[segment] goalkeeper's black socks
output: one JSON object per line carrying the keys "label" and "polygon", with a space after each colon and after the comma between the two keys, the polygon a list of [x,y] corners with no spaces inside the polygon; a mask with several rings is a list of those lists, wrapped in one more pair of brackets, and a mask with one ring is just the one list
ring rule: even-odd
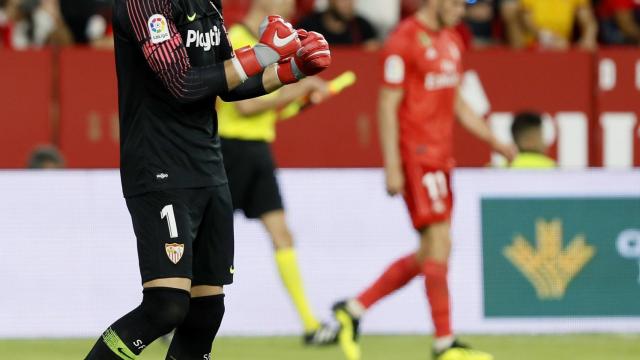
{"label": "goalkeeper's black socks", "polygon": [[133,360],[141,353],[144,348],[160,337],[182,324],[189,311],[190,295],[188,291],[171,288],[151,288],[143,290],[143,300],[141,305],[123,317],[106,330],[97,342],[85,360]]}
{"label": "goalkeeper's black socks", "polygon": [[197,360],[208,359],[210,354],[213,342],[219,329],[225,312],[224,299],[224,295],[218,295],[204,297],[192,298],[188,315],[182,324],[177,328],[168,352],[166,360]]}

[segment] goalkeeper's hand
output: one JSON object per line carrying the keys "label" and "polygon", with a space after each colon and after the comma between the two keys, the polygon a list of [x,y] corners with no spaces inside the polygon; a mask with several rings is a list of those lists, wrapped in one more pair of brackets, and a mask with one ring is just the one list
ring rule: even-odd
{"label": "goalkeeper's hand", "polygon": [[260,73],[267,67],[277,63],[294,55],[301,47],[301,43],[296,32],[291,25],[279,16],[268,16],[260,26],[259,35],[260,39],[258,44],[252,48],[248,47],[242,48],[235,52],[234,65],[240,76],[244,80]]}
{"label": "goalkeeper's hand", "polygon": [[301,42],[301,47],[292,58],[284,60],[279,63],[277,72],[279,80],[284,84],[294,83],[305,77],[315,75],[323,71],[329,67],[332,61],[329,45],[322,34],[315,32],[308,32],[304,30],[298,30],[298,35]]}

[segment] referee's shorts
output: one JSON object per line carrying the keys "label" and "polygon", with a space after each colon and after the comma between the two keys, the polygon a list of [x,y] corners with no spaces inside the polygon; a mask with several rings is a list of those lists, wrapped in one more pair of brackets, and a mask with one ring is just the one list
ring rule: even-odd
{"label": "referee's shorts", "polygon": [[281,195],[275,173],[275,163],[268,143],[263,141],[252,141],[222,138],[222,150],[232,198],[234,210],[242,210],[246,217],[252,219],[257,219],[270,212],[283,209]]}

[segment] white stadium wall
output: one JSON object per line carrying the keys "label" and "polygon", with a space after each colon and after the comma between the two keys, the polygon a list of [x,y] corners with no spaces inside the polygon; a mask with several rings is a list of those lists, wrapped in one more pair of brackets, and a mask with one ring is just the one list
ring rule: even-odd
{"label": "white stadium wall", "polygon": [[[457,170],[454,177],[456,208],[454,219],[454,248],[450,275],[455,329],[470,333],[640,332],[640,315],[638,266],[640,247],[640,171],[518,172],[483,170]],[[106,325],[135,306],[141,298],[135,242],[117,171],[7,172],[0,172],[0,229],[0,273],[5,278],[0,294],[0,337],[82,337],[98,335]],[[321,316],[328,319],[331,302],[355,294],[376,277],[394,259],[413,250],[417,241],[400,198],[388,198],[384,192],[382,171],[374,170],[282,170],[280,176],[289,219],[298,244],[300,262],[310,298]],[[270,244],[259,224],[237,217],[236,228],[236,283],[227,288],[227,313],[223,326],[224,335],[273,335],[298,334],[301,328],[278,280]],[[431,327],[421,277],[374,308],[367,316],[363,330],[378,333],[428,333]],[[535,248],[534,228],[563,230],[564,234],[551,259],[570,262],[567,273],[559,273],[560,283],[523,275],[537,270],[533,265],[512,266],[505,255],[519,232]],[[538,246],[555,238],[537,235]],[[516,218],[520,211],[531,219]],[[512,299],[515,290],[519,299]]]}

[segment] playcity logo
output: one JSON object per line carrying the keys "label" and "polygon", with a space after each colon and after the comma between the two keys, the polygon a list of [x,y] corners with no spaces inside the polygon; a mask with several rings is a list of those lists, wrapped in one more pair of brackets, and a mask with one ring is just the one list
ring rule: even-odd
{"label": "playcity logo", "polygon": [[221,42],[221,33],[220,29],[215,25],[209,32],[203,33],[198,30],[188,30],[187,34],[186,45],[189,48],[193,46],[197,48],[203,48],[203,50],[207,52],[211,50],[215,46],[219,46]]}
{"label": "playcity logo", "polygon": [[[616,243],[617,250],[621,257],[632,260],[637,261],[640,268],[640,229],[627,229],[619,234]],[[637,281],[640,285],[640,269],[639,273]]]}

